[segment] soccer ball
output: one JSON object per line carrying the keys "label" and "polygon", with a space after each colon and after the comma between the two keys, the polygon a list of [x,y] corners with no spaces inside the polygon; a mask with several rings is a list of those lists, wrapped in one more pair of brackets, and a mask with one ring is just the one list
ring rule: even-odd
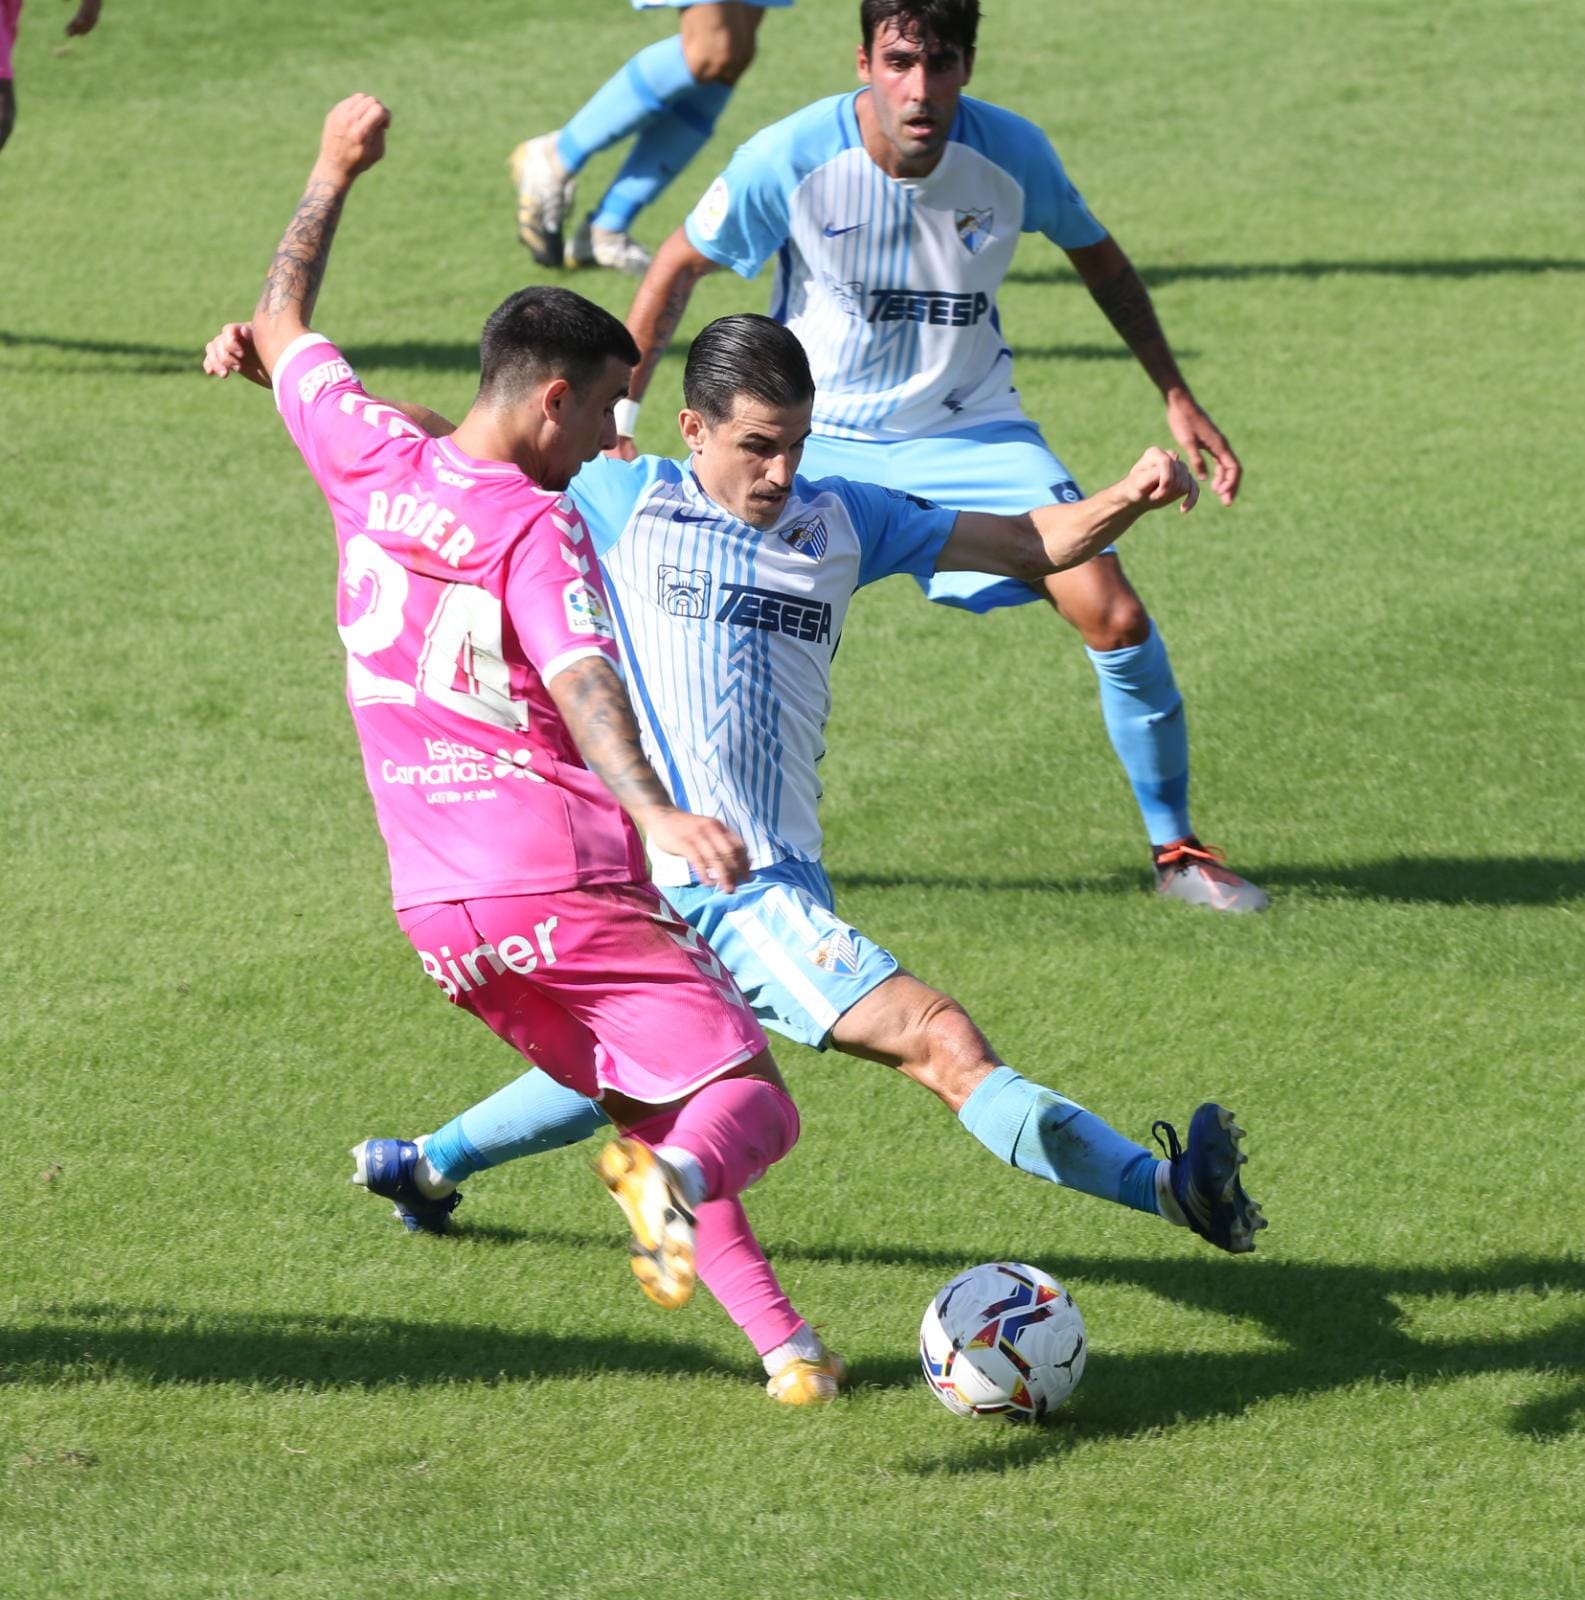
{"label": "soccer ball", "polygon": [[1070,1293],[1048,1275],[1030,1265],[1001,1261],[972,1267],[951,1280],[927,1307],[920,1330],[920,1361],[929,1387],[948,1409],[960,1416],[998,1416],[1026,1423],[1039,1420],[1065,1402],[1082,1377],[1087,1349],[1083,1319]]}

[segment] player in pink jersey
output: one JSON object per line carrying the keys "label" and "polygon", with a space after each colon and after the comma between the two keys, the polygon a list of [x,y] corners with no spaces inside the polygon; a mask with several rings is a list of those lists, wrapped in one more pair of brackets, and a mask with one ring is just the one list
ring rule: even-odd
{"label": "player in pink jersey", "polygon": [[[16,102],[12,58],[23,0],[0,0],[0,148],[4,147],[14,127],[16,119]],[[100,15],[102,0],[81,0],[78,9],[66,25],[65,32],[70,37],[85,35],[95,27]]]}
{"label": "player in pink jersey", "polygon": [[[450,439],[433,439],[402,412],[369,397],[336,347],[307,327],[349,187],[381,157],[390,114],[375,98],[357,94],[330,111],[307,187],[273,261],[250,328],[259,377],[268,372],[283,421],[332,509],[342,562],[336,622],[348,655],[347,691],[390,860],[397,917],[438,987],[561,1081],[597,1096],[625,1135],[604,1148],[596,1168],[633,1224],[632,1265],[647,1295],[669,1307],[689,1298],[697,1268],[755,1343],[787,1399],[829,1399],[842,1369],[788,1304],[748,1226],[737,1195],[796,1142],[799,1118],[745,1000],[711,953],[647,884],[637,822],[658,847],[684,854],[705,879],[730,889],[747,874],[743,842],[719,822],[678,810],[644,756],[609,624],[602,582],[579,517],[561,494],[581,463],[615,442],[613,412],[637,353],[620,321],[569,291],[533,287],[510,297],[485,324],[477,399]],[[449,1206],[413,1144],[385,1139],[358,1146],[356,1180],[404,1205]]]}

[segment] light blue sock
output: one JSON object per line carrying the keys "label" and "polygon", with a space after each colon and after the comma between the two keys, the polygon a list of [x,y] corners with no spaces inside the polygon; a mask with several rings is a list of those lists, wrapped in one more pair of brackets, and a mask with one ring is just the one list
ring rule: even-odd
{"label": "light blue sock", "polygon": [[1152,845],[1166,844],[1192,832],[1188,814],[1189,756],[1185,713],[1164,644],[1152,620],[1148,638],[1139,645],[1108,652],[1086,649],[1098,676],[1103,719],[1114,748],[1129,778]]}
{"label": "light blue sock", "polygon": [[561,130],[556,144],[559,157],[569,173],[576,173],[591,155],[621,140],[697,85],[687,65],[680,36],[675,35],[651,45],[636,54],[592,96]]}
{"label": "light blue sock", "polygon": [[627,231],[637,213],[654,200],[707,142],[720,115],[731,96],[732,86],[713,82],[699,85],[677,98],[644,125],[619,173],[603,196],[592,225],[610,231]]}
{"label": "light blue sock", "polygon": [[960,1122],[988,1149],[1007,1164],[1055,1183],[1152,1214],[1160,1214],[1155,1184],[1157,1157],[1078,1105],[1030,1081],[1009,1066],[999,1066],[974,1090],[959,1112]]}
{"label": "light blue sock", "polygon": [[474,1173],[514,1159],[577,1143],[607,1124],[609,1119],[595,1102],[563,1086],[536,1068],[455,1118],[425,1140],[425,1157],[449,1180],[456,1183]]}

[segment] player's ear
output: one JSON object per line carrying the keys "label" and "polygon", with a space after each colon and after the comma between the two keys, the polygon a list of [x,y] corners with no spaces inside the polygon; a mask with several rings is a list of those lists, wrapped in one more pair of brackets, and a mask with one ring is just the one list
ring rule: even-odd
{"label": "player's ear", "polygon": [[547,382],[539,395],[539,404],[543,417],[548,421],[561,422],[565,410],[572,398],[572,387],[565,377],[556,377]]}
{"label": "player's ear", "polygon": [[968,83],[972,76],[975,57],[975,52],[971,50],[965,53],[964,60],[964,84]]}
{"label": "player's ear", "polygon": [[698,412],[685,408],[679,412],[678,423],[684,442],[691,453],[697,454],[702,447],[704,440],[704,420]]}
{"label": "player's ear", "polygon": [[856,67],[857,75],[862,82],[866,84],[870,83],[870,66],[868,52],[864,44],[860,43],[856,50]]}

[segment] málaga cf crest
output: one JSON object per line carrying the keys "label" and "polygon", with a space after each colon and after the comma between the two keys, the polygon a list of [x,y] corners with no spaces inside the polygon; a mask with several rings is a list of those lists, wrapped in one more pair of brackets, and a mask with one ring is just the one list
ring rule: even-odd
{"label": "m\u00e1laga cf crest", "polygon": [[955,212],[957,232],[960,241],[972,256],[990,239],[994,215],[992,207],[979,210],[959,210]]}

